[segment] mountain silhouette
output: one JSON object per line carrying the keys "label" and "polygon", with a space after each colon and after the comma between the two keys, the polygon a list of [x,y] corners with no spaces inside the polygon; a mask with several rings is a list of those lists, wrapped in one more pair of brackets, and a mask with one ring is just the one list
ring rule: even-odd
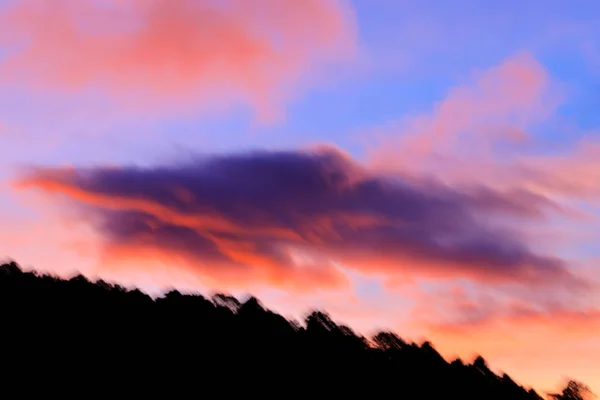
{"label": "mountain silhouette", "polygon": [[20,398],[35,392],[47,396],[54,393],[82,398],[129,396],[137,398],[154,396],[209,398],[241,396],[247,397],[282,398],[317,396],[337,398],[356,397],[410,399],[489,399],[531,400],[542,398],[533,390],[523,388],[505,374],[500,376],[490,371],[484,359],[479,357],[469,364],[458,359],[449,364],[428,341],[420,345],[406,342],[393,332],[380,332],[371,339],[357,335],[348,327],[335,323],[326,312],[314,311],[309,314],[303,326],[267,309],[254,296],[244,302],[225,294],[218,294],[209,299],[199,295],[184,295],[174,290],[155,300],[138,290],[130,290],[101,281],[93,283],[81,276],[66,280],[33,272],[24,272],[14,261],[0,266],[1,346],[1,380],[5,391],[17,390]]}

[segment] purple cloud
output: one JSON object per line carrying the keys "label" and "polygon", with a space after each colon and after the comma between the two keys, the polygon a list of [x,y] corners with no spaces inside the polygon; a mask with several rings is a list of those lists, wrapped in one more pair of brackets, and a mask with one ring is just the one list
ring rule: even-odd
{"label": "purple cloud", "polygon": [[482,219],[492,214],[497,218],[540,218],[551,203],[542,197],[528,192],[501,193],[482,187],[456,189],[433,181],[403,180],[395,176],[374,173],[334,148],[315,151],[265,151],[201,157],[185,164],[144,168],[34,169],[20,183],[64,194],[83,208],[105,240],[108,249],[135,252],[143,249],[184,259],[189,267],[208,275],[242,280],[256,278],[296,285],[341,284],[344,280],[340,267],[393,276],[457,277],[492,283],[538,283],[571,279],[564,262],[554,257],[534,253],[514,230]]}

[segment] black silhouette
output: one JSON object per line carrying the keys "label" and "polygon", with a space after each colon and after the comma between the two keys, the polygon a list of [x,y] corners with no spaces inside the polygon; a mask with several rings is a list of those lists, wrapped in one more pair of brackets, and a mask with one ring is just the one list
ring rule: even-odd
{"label": "black silhouette", "polygon": [[[242,303],[230,296],[218,294],[210,300],[198,295],[183,295],[175,290],[155,300],[137,290],[132,291],[100,281],[93,284],[81,275],[69,280],[23,271],[15,262],[0,266],[0,305],[2,309],[0,336],[2,340],[1,367],[4,394],[11,388],[19,390],[13,397],[20,398],[33,391],[43,394],[75,395],[79,398],[100,397],[173,397],[188,396],[198,398],[234,397],[291,398],[308,396],[342,398],[346,397],[414,399],[542,399],[535,391],[523,389],[507,375],[498,376],[489,370],[484,359],[479,356],[471,365],[459,360],[447,363],[428,341],[421,345],[406,342],[392,332],[381,332],[370,341],[355,334],[350,328],[336,324],[326,313],[314,311],[306,319],[304,327],[262,307],[257,299],[251,298]],[[565,392],[555,399],[579,399]]]}
{"label": "black silhouette", "polygon": [[592,400],[598,398],[591,391],[589,387],[581,382],[574,380],[569,380],[563,390],[561,394],[550,394],[549,397],[554,400]]}

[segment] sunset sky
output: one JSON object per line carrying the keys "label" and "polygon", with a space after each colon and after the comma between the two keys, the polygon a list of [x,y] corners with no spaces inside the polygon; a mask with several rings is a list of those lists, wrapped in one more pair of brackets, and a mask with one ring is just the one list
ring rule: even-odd
{"label": "sunset sky", "polygon": [[158,293],[166,288],[253,294],[281,314],[299,319],[312,307],[324,308],[336,319],[366,334],[378,328],[391,328],[407,339],[432,341],[443,355],[470,358],[480,352],[495,371],[506,371],[520,383],[542,391],[555,389],[567,376],[580,379],[600,394],[600,2],[593,0],[449,1],[413,0],[0,0],[0,254],[30,268],[66,276],[77,272]]}

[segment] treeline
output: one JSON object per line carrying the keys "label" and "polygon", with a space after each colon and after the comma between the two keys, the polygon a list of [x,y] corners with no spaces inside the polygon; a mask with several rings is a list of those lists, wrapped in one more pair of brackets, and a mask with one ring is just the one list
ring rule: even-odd
{"label": "treeline", "polygon": [[198,295],[185,295],[172,291],[155,300],[136,289],[132,291],[100,281],[93,283],[81,276],[69,280],[23,271],[14,262],[0,266],[1,347],[2,383],[19,387],[22,394],[33,389],[45,393],[75,390],[81,397],[158,396],[208,398],[242,396],[284,399],[309,396],[342,398],[347,397],[413,399],[542,399],[536,392],[519,386],[506,374],[499,376],[490,371],[481,357],[469,364],[458,360],[447,363],[428,342],[421,345],[406,342],[392,332],[381,332],[369,340],[356,334],[348,327],[336,324],[325,312],[313,311],[302,326],[264,308],[257,299],[251,298],[243,303],[232,297],[220,294],[208,299]]}

